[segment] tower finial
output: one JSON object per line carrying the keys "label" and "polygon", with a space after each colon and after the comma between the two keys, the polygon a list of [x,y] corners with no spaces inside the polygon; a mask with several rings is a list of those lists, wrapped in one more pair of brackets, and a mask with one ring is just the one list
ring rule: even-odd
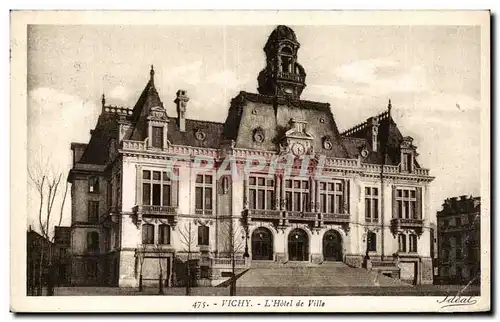
{"label": "tower finial", "polygon": [[151,65],[150,76],[150,78],[153,82],[154,78],[154,74],[155,74],[153,65]]}
{"label": "tower finial", "polygon": [[105,94],[103,92],[102,96],[102,100],[101,100],[103,108],[105,106],[105,102],[106,102],[105,98]]}
{"label": "tower finial", "polygon": [[391,113],[392,105],[391,100],[389,97],[388,104],[388,109],[389,115]]}

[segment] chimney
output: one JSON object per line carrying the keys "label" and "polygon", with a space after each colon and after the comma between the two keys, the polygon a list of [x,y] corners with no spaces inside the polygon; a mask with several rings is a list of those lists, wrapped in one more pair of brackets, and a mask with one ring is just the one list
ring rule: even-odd
{"label": "chimney", "polygon": [[372,152],[377,152],[378,148],[378,139],[377,141],[378,136],[379,122],[377,117],[372,117],[368,119],[369,135],[369,140],[372,147]]}
{"label": "chimney", "polygon": [[184,133],[186,129],[185,125],[186,115],[186,107],[188,100],[189,102],[189,98],[187,95],[187,91],[185,90],[178,90],[176,94],[176,98],[174,101],[176,105],[177,109],[178,117],[178,124],[179,130]]}
{"label": "chimney", "polygon": [[80,161],[81,158],[87,146],[87,144],[71,142],[71,149],[73,152],[73,166]]}

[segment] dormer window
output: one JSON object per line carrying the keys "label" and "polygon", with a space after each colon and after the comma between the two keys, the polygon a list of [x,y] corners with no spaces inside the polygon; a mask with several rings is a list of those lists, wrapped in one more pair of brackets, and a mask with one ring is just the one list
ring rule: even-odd
{"label": "dormer window", "polygon": [[401,166],[403,171],[413,172],[412,171],[413,165],[413,158],[412,153],[402,153],[402,159]]}
{"label": "dormer window", "polygon": [[99,191],[99,178],[97,177],[90,177],[89,180],[88,184],[89,190],[88,188],[89,193],[98,193]]}
{"label": "dormer window", "polygon": [[163,140],[164,142],[163,133],[164,130],[162,126],[153,126],[152,129],[152,145],[154,148],[158,148],[162,149],[163,147]]}

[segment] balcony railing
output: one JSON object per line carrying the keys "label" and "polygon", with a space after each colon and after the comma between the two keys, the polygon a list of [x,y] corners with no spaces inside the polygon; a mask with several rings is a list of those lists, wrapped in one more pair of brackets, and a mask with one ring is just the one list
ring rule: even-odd
{"label": "balcony railing", "polygon": [[391,220],[391,224],[400,226],[401,227],[419,227],[423,226],[423,221],[422,219],[406,218],[395,218]]}
{"label": "balcony railing", "polygon": [[198,215],[212,215],[214,214],[214,210],[212,209],[195,209],[195,214]]}
{"label": "balcony railing", "polygon": [[169,206],[149,205],[142,205],[140,206],[139,207],[139,211],[144,214],[165,215],[176,215],[177,213],[177,207],[173,206]]}
{"label": "balcony railing", "polygon": [[[212,261],[212,267],[232,267],[232,259],[230,258],[213,258]],[[246,262],[245,259],[239,258],[235,258],[235,267],[244,267],[246,266]]]}
{"label": "balcony railing", "polygon": [[278,78],[294,81],[299,82],[303,82],[305,78],[304,77],[304,76],[292,73],[286,72],[278,72]]}
{"label": "balcony railing", "polygon": [[309,212],[303,212],[291,211],[287,211],[287,219],[294,220],[308,220],[306,221],[316,220],[318,219],[318,215],[317,213]]}
{"label": "balcony railing", "polygon": [[137,150],[142,151],[146,150],[146,143],[143,141],[137,141],[127,140],[123,140],[122,143],[122,149],[127,150]]}
{"label": "balcony railing", "polygon": [[281,219],[281,212],[278,210],[265,210],[251,209],[249,210],[248,211],[249,215],[251,218],[260,219]]}
{"label": "balcony railing", "polygon": [[350,215],[348,214],[339,214],[327,213],[324,213],[320,214],[321,217],[324,222],[349,222],[350,220]]}

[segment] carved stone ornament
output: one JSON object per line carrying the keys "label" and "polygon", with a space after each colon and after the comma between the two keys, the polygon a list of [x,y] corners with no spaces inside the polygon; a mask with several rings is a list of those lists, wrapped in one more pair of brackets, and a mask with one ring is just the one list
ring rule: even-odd
{"label": "carved stone ornament", "polygon": [[202,131],[201,130],[197,130],[195,133],[195,138],[200,141],[201,141],[205,140],[206,136],[206,134]]}
{"label": "carved stone ornament", "polygon": [[366,148],[363,148],[360,153],[361,157],[366,158],[368,156],[369,152]]}
{"label": "carved stone ornament", "polygon": [[262,128],[259,127],[254,130],[253,137],[254,142],[261,143],[264,141],[265,137],[264,132]]}
{"label": "carved stone ornament", "polygon": [[280,146],[280,154],[285,154],[290,152],[297,157],[302,156],[306,154],[314,154],[314,149],[313,144],[314,136],[308,132],[306,128],[307,122],[291,119],[289,128],[286,132],[284,137],[282,138]]}
{"label": "carved stone ornament", "polygon": [[331,150],[333,148],[333,144],[330,138],[330,137],[326,136],[328,137],[324,137],[323,142],[323,148],[327,150]]}

